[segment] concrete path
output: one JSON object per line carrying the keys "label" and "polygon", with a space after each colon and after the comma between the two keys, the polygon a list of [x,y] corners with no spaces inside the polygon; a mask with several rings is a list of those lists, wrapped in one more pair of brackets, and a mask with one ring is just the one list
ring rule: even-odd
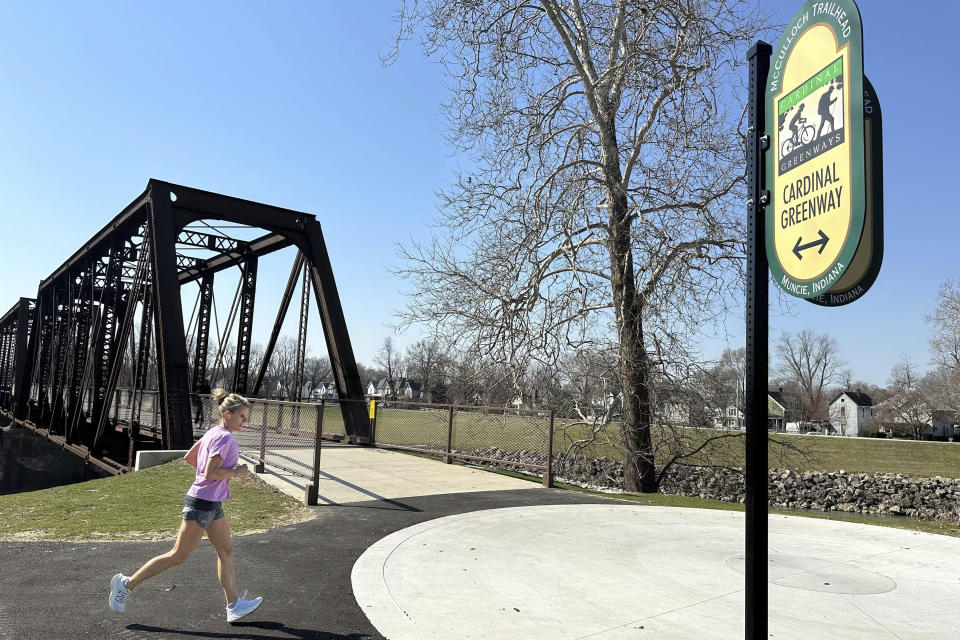
{"label": "concrete path", "polygon": [[[318,489],[318,505],[329,505],[353,503],[371,500],[387,500],[413,496],[539,488],[537,483],[459,465],[445,464],[439,461],[388,450],[347,445],[325,444],[322,449]],[[268,466],[260,478],[290,495],[302,500],[308,479]],[[312,467],[312,451],[291,449],[274,451],[271,455],[284,458],[285,466],[300,469],[306,475]],[[255,460],[247,458],[247,462],[252,464]]]}
{"label": "concrete path", "polygon": [[[352,579],[356,600],[376,628],[389,640],[453,640],[471,638],[522,638],[526,640],[731,639],[744,637],[743,513],[606,503],[518,507],[460,514],[424,522],[392,534],[372,545],[353,566]],[[818,638],[852,640],[956,638],[960,619],[955,602],[960,582],[960,539],[871,526],[795,517],[771,516],[770,521],[770,637],[785,640]]]}
{"label": "concrete path", "polygon": [[[109,579],[116,571],[131,572],[149,558],[170,549],[171,542],[72,543],[46,542],[0,542],[0,640],[67,638],[167,638],[371,640],[457,640],[461,638],[549,640],[703,639],[743,637],[743,515],[731,512],[648,507],[560,490],[476,470],[386,451],[331,446],[323,450],[322,500],[312,520],[233,540],[239,586],[264,597],[264,605],[239,625],[227,625],[216,575],[216,554],[206,540],[188,561],[139,586],[124,615],[114,614],[105,606]],[[771,516],[770,637],[780,639],[945,639],[957,637],[960,618],[955,602],[960,582],[960,539],[804,518]],[[297,497],[302,497],[304,480],[267,474]],[[174,503],[169,517],[177,519],[180,506]]]}

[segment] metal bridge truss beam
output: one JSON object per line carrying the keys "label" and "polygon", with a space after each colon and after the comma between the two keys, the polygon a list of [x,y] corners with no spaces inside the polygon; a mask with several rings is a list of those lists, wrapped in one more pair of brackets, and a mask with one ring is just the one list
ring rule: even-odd
{"label": "metal bridge truss beam", "polygon": [[139,338],[136,345],[137,347],[133,378],[134,378],[131,408],[130,429],[131,442],[135,439],[141,424],[144,391],[147,386],[150,363],[152,332],[152,316],[153,296],[151,291],[147,290],[142,298],[141,320]]}
{"label": "metal bridge truss beam", "polygon": [[12,391],[14,376],[12,368],[14,360],[12,345],[13,343],[14,330],[12,326],[5,324],[0,326],[0,408],[11,410],[13,402],[12,397]]}
{"label": "metal bridge truss beam", "polygon": [[251,256],[243,263],[240,297],[238,338],[234,381],[234,391],[242,395],[247,393],[250,354],[252,342],[252,332],[258,260],[255,256]]}
{"label": "metal bridge truss beam", "polygon": [[310,300],[310,288],[309,269],[305,266],[303,270],[301,293],[301,302],[298,329],[296,359],[294,379],[294,392],[292,400],[297,401],[302,400],[302,390],[304,383],[304,375],[306,355],[306,335],[308,323]]}
{"label": "metal bridge truss beam", "polygon": [[[123,243],[117,242],[111,249],[106,269],[104,286],[105,294],[100,300],[100,321],[94,347],[95,358],[93,364],[93,399],[91,415],[95,424],[102,425],[108,412],[110,395],[108,389],[112,370],[118,355],[123,349],[123,342],[120,334],[121,324],[120,317],[125,309],[126,298],[121,280],[123,253]],[[95,429],[87,438],[88,448],[95,449],[102,429]]]}
{"label": "metal bridge truss beam", "polygon": [[224,236],[211,234],[190,230],[182,230],[179,235],[177,241],[177,245],[207,249],[223,253],[240,250],[245,251],[249,250],[249,243]]}
{"label": "metal bridge truss beam", "polygon": [[36,367],[34,371],[33,393],[36,400],[35,411],[30,412],[29,419],[34,422],[40,420],[49,407],[49,383],[51,374],[50,370],[53,351],[53,341],[56,324],[56,302],[52,297],[47,299],[41,298],[37,302],[38,336],[39,343],[38,348],[39,352],[36,361]]}
{"label": "metal bridge truss beam", "polygon": [[69,391],[67,405],[67,420],[65,436],[67,441],[71,442],[83,439],[77,437],[83,408],[90,334],[94,324],[96,311],[92,299],[92,276],[93,262],[89,267],[75,276],[71,281],[69,300],[73,316],[71,331],[71,340],[72,352],[69,370]]}
{"label": "metal bridge truss beam", "polygon": [[34,366],[34,359],[30,356],[37,349],[37,317],[38,313],[36,301],[29,299],[21,299],[15,355],[17,362],[15,370],[15,381],[16,379],[14,414],[16,418],[23,419],[27,416]]}
{"label": "metal bridge truss beam", "polygon": [[[299,251],[290,294],[302,269],[307,277],[302,290],[307,299],[311,287],[320,312],[325,340],[340,398],[361,401],[363,392],[319,222],[311,215],[150,179],[146,189],[39,285],[36,302],[25,298],[0,320],[0,404],[64,440],[84,443],[86,447],[66,445],[95,457],[111,451],[117,440],[109,414],[124,362],[125,345],[132,340],[132,383],[128,463],[137,445],[144,395],[155,376],[157,395],[151,410],[159,413],[163,448],[188,448],[192,441],[190,383],[180,286],[196,280],[211,293],[214,273],[237,265],[242,269],[235,391],[247,392],[258,257],[292,245]],[[186,228],[203,219],[265,229],[266,234],[248,242]],[[361,402],[340,403],[348,436],[370,437],[370,422]],[[205,346],[209,338],[211,300],[203,306],[196,347],[195,384],[206,362]],[[305,351],[306,319],[302,300],[298,368],[301,385]],[[202,259],[178,254],[177,245],[214,251],[216,255]],[[133,319],[140,304],[139,340],[133,340]],[[258,393],[263,371],[262,367],[253,390]]]}
{"label": "metal bridge truss beam", "polygon": [[45,295],[50,295],[54,297],[56,309],[54,335],[52,344],[51,381],[50,406],[41,425],[53,431],[59,426],[59,431],[65,434],[65,427],[64,422],[65,410],[64,387],[66,383],[66,377],[72,315],[66,290],[63,286],[50,288]]}
{"label": "metal bridge truss beam", "polygon": [[191,388],[195,393],[206,377],[211,314],[213,302],[213,293],[214,273],[207,272],[200,278],[200,285],[196,339],[193,376]]}

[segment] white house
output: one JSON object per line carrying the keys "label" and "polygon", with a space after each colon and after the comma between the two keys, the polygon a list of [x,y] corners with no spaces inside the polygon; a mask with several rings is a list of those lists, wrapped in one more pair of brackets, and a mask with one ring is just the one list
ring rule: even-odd
{"label": "white house", "polygon": [[398,399],[405,401],[416,402],[421,399],[421,387],[420,383],[410,380],[404,379],[401,383],[398,392]]}
{"label": "white house", "polygon": [[952,408],[932,409],[928,426],[923,432],[924,435],[929,435],[934,438],[945,438],[952,441],[954,437],[958,418],[958,411]]}
{"label": "white house", "polygon": [[[786,401],[781,390],[777,391],[768,391],[768,431],[785,431]],[[742,408],[732,405],[728,405],[723,407],[714,409],[714,427],[732,430],[745,430],[745,414]]]}
{"label": "white house", "polygon": [[331,382],[321,382],[310,394],[311,399],[318,400],[322,399],[327,400],[334,400],[338,399],[338,394],[335,383]]}
{"label": "white house", "polygon": [[743,411],[738,407],[731,405],[725,407],[716,409],[715,426],[719,428],[731,430],[743,430],[745,427],[745,417]]}
{"label": "white house", "polygon": [[785,422],[787,402],[785,399],[781,388],[777,391],[768,391],[768,431],[778,432],[782,432],[786,430],[786,426]]}
{"label": "white house", "polygon": [[380,380],[373,380],[369,382],[365,394],[367,398],[374,399],[384,398],[389,395],[390,387],[389,383],[387,379],[382,379]]}
{"label": "white house", "polygon": [[960,411],[949,407],[932,408],[923,397],[909,397],[902,394],[897,394],[876,405],[874,409],[878,417],[878,430],[889,437],[909,437],[953,440],[957,434],[957,426],[960,421]]}
{"label": "white house", "polygon": [[829,415],[831,427],[840,435],[851,436],[870,436],[876,433],[876,426],[869,426],[874,414],[873,402],[870,397],[859,391],[842,391],[829,403]]}

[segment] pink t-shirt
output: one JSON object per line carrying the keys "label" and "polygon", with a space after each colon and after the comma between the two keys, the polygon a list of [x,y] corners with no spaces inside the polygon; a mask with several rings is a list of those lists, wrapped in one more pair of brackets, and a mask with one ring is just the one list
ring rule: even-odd
{"label": "pink t-shirt", "polygon": [[233,469],[239,459],[239,449],[237,441],[233,434],[220,425],[209,428],[200,441],[197,460],[197,471],[195,481],[188,491],[187,495],[211,501],[221,501],[230,499],[229,478],[218,480],[207,480],[203,473],[208,461],[213,457],[219,454],[223,460],[222,469]]}

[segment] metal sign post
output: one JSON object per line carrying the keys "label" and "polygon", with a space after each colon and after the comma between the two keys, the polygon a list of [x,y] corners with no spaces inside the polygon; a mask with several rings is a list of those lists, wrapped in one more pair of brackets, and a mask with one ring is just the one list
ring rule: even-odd
{"label": "metal sign post", "polygon": [[[774,49],[760,40],[749,50],[749,91],[747,148],[748,228],[746,310],[745,582],[745,637],[749,640],[765,640],[768,636],[768,414],[767,395],[769,290],[768,268],[778,288],[795,297],[813,299],[835,290],[857,255],[856,268],[849,274],[861,284],[860,296],[876,276],[882,253],[882,218],[874,215],[867,230],[868,246],[859,251],[868,206],[882,212],[882,164],[879,158],[865,171],[864,103],[875,107],[875,122],[867,130],[867,153],[879,153],[879,106],[870,87],[865,97],[862,64],[862,28],[855,0],[838,0],[829,3],[807,0],[794,15]],[[868,141],[875,132],[877,150]],[[869,199],[865,182],[873,188]]]}
{"label": "metal sign post", "polygon": [[750,640],[766,640],[768,633],[767,502],[768,498],[767,443],[767,401],[766,397],[768,354],[768,264],[765,246],[765,206],[770,197],[764,186],[766,182],[762,153],[770,143],[765,131],[764,91],[770,66],[771,45],[759,40],[746,56],[750,63],[747,148],[748,226],[746,327],[746,374],[745,521],[745,639]]}

